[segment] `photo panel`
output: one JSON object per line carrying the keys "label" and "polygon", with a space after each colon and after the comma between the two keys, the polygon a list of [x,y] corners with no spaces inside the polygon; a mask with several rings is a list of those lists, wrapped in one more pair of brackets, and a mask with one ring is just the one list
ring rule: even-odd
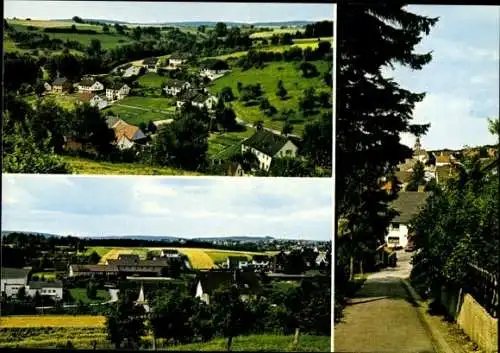
{"label": "photo panel", "polygon": [[335,134],[335,191],[334,352],[433,352],[498,351],[498,231],[499,55],[498,34],[500,29],[499,6],[359,5],[338,5],[337,28],[338,48]]}
{"label": "photo panel", "polygon": [[149,2],[9,1],[4,5],[5,121],[4,173],[44,173],[162,175],[186,175],[300,177],[332,177],[332,147],[333,27],[335,13],[333,4],[267,3]]}
{"label": "photo panel", "polygon": [[84,176],[3,174],[2,181],[2,298],[0,309],[0,346],[4,348],[29,348],[215,350],[331,351],[331,252],[332,224],[331,184],[328,178],[188,178],[132,176]]}

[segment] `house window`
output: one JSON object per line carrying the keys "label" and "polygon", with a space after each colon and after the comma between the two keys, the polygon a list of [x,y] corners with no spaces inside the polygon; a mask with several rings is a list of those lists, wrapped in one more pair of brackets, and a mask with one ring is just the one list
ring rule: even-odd
{"label": "house window", "polygon": [[388,237],[388,243],[391,244],[399,244],[399,237],[390,236],[392,237]]}
{"label": "house window", "polygon": [[285,155],[291,155],[292,153],[293,152],[289,149],[287,149],[285,153],[287,154]]}
{"label": "house window", "polygon": [[392,229],[395,230],[399,230],[400,226],[399,228],[400,224],[396,222],[394,223],[392,223]]}

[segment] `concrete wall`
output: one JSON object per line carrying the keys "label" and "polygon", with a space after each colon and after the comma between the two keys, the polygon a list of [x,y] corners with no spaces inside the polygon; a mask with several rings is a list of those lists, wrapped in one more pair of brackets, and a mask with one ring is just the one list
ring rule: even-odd
{"label": "concrete wall", "polygon": [[487,311],[469,294],[465,294],[458,314],[457,321],[458,324],[463,330],[479,347],[484,353],[498,353],[498,319],[495,319],[489,315]]}

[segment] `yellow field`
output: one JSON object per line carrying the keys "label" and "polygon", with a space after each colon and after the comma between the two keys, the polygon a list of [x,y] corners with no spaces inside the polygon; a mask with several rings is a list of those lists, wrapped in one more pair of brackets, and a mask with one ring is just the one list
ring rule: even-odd
{"label": "yellow field", "polygon": [[17,19],[15,20],[11,19],[7,19],[8,24],[29,26],[49,28],[50,27],[69,27],[74,24],[78,28],[86,28],[100,30],[102,26],[98,26],[89,24],[82,24],[76,23],[72,21],[58,21],[36,20],[29,20]]}
{"label": "yellow field", "polygon": [[0,327],[5,328],[21,328],[54,327],[83,327],[87,328],[91,327],[100,328],[105,326],[105,316],[77,315],[76,316],[70,315],[48,315],[42,316],[36,315],[30,316],[26,316],[14,316],[0,317]]}
{"label": "yellow field", "polygon": [[216,267],[216,263],[224,262],[228,256],[245,256],[250,259],[251,259],[253,255],[272,255],[277,252],[251,252],[228,250],[202,248],[164,247],[152,247],[150,248],[114,248],[105,253],[101,258],[100,264],[104,264],[107,259],[117,259],[120,254],[136,254],[143,258],[146,256],[147,251],[158,251],[162,249],[174,249],[187,256],[189,261],[194,269],[210,269]]}

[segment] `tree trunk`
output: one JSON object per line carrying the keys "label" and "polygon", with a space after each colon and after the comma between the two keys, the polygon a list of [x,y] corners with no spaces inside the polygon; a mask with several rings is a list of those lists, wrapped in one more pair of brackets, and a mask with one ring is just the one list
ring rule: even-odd
{"label": "tree trunk", "polygon": [[299,343],[300,329],[298,326],[295,330],[294,341],[293,343],[294,347],[297,347]]}
{"label": "tree trunk", "polygon": [[231,351],[232,342],[233,338],[231,335],[230,337],[228,337],[227,347],[227,351]]}
{"label": "tree trunk", "polygon": [[352,255],[350,255],[349,272],[349,281],[352,281],[354,276],[354,256]]}
{"label": "tree trunk", "polygon": [[363,275],[363,259],[361,259],[360,262],[360,274]]}

